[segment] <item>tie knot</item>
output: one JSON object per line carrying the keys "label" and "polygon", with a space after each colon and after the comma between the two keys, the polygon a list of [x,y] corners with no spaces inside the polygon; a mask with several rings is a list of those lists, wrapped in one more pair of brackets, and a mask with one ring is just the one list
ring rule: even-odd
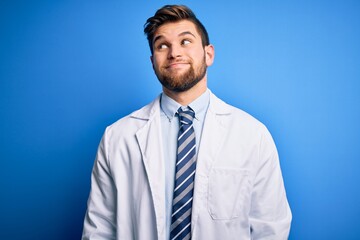
{"label": "tie knot", "polygon": [[180,123],[181,125],[186,124],[192,124],[193,120],[195,116],[195,112],[190,108],[189,107],[185,110],[182,110],[181,106],[178,110],[178,112]]}

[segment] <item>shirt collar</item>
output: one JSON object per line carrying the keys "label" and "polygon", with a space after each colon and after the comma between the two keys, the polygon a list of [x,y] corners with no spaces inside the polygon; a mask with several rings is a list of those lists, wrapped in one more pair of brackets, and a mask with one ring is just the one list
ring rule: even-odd
{"label": "shirt collar", "polygon": [[[188,106],[194,110],[195,114],[195,118],[199,121],[203,121],[205,117],[206,112],[208,108],[210,100],[210,92],[208,88],[204,93],[188,105]],[[160,105],[161,109],[169,120],[170,121],[174,118],[177,111],[181,105],[171,98],[164,93],[161,94]]]}
{"label": "shirt collar", "polygon": [[168,96],[163,92],[161,95],[160,102],[160,106],[162,111],[168,119],[170,121],[173,119],[177,111],[181,105],[174,100]]}

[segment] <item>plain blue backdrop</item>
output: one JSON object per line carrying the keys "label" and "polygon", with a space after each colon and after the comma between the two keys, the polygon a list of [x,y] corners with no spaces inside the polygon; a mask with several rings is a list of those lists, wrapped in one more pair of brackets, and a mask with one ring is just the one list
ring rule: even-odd
{"label": "plain blue backdrop", "polygon": [[360,1],[269,1],[126,1],[2,1],[0,3],[0,179],[0,239],[53,240],[80,239],[90,184],[90,175],[98,143],[106,126],[146,104],[160,93],[161,87],[153,73],[149,58],[150,52],[143,31],[143,23],[160,7],[169,3],[181,3],[190,6],[206,26],[216,50],[215,64],[209,68],[209,88],[227,102],[248,112],[264,123],[270,129],[278,148],[288,197],[293,213],[293,219],[290,239],[360,239],[360,136]]}

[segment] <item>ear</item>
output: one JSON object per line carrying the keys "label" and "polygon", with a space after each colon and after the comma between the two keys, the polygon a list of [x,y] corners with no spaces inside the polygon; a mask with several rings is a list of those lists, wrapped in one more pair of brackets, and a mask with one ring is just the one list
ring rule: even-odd
{"label": "ear", "polygon": [[209,46],[205,46],[205,56],[206,64],[207,66],[211,66],[213,63],[215,55],[215,50],[213,45],[211,44],[207,45]]}

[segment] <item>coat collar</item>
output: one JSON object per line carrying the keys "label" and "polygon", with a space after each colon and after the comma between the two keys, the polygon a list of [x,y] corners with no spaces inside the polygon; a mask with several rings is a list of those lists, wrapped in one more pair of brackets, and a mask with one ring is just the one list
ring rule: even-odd
{"label": "coat collar", "polygon": [[232,107],[220,99],[211,92],[210,93],[210,100],[209,111],[216,115],[227,115],[231,114],[232,110]]}
{"label": "coat collar", "polygon": [[[160,113],[160,99],[161,95],[160,95],[155,99],[151,102],[151,103],[136,111],[131,114],[130,116],[134,118],[145,120],[149,120],[153,118],[154,117],[159,116],[158,113]],[[208,111],[211,111],[213,114],[218,115],[227,115],[231,113],[231,109],[232,107],[217,97],[209,90],[210,92],[210,102]]]}
{"label": "coat collar", "polygon": [[160,96],[162,95],[160,95],[149,104],[134,112],[130,114],[130,117],[135,118],[142,120],[149,120],[158,115],[156,114],[160,112]]}

